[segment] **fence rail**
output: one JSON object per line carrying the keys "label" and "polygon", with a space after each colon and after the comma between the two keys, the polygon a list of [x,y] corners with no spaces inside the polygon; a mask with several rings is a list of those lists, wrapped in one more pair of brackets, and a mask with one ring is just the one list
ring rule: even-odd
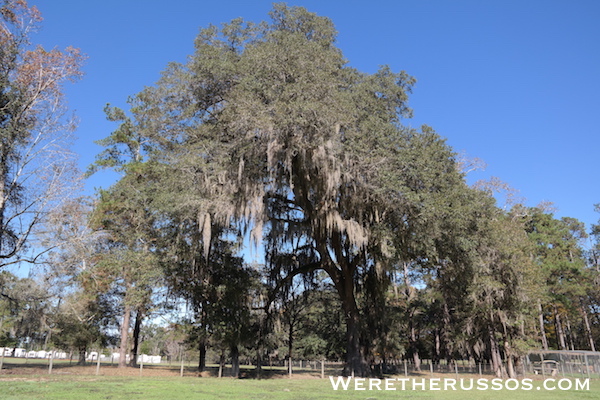
{"label": "fence rail", "polygon": [[[517,372],[519,376],[537,375],[547,377],[555,376],[570,377],[600,378],[600,352],[582,351],[530,351],[517,366]],[[436,362],[428,359],[422,359],[418,366],[411,360],[402,359],[376,364],[373,369],[376,374],[403,375],[433,375],[443,374],[464,375],[493,376],[494,372],[491,363],[472,360],[441,360]],[[344,363],[340,361],[308,360],[266,359],[260,365],[266,373],[292,376],[306,374],[323,377],[343,375]],[[8,363],[11,358],[26,359],[22,362],[27,363],[27,359],[46,359],[51,373],[53,361],[73,359],[74,354],[61,351],[26,351],[20,348],[0,348],[0,374],[6,357]],[[86,357],[87,361],[97,364],[97,375],[101,365],[112,365],[117,361],[114,354],[106,356],[99,352],[89,352]],[[141,376],[143,366],[152,364],[158,367],[171,367],[172,360],[139,355],[138,360]],[[186,371],[194,371],[199,363],[192,357],[181,358],[174,363],[180,364],[181,376]],[[212,364],[213,369],[220,369],[219,376],[231,376],[232,367],[229,361],[221,369],[218,363]],[[252,375],[251,370],[257,367],[252,360],[246,360],[241,366],[243,371]]]}

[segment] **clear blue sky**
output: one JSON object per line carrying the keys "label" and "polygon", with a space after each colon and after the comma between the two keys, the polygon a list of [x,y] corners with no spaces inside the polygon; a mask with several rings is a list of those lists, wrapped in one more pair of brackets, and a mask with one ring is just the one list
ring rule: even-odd
{"label": "clear blue sky", "polygon": [[[543,201],[552,201],[558,209],[557,216],[572,216],[589,224],[598,222],[600,214],[594,212],[593,205],[600,202],[600,192],[596,170],[600,143],[600,0],[484,0],[328,1],[298,0],[288,2],[332,19],[339,32],[338,44],[351,65],[365,72],[374,72],[379,65],[388,64],[394,70],[404,70],[418,79],[410,103],[414,110],[414,118],[408,122],[411,126],[429,125],[446,138],[455,150],[486,161],[487,170],[470,174],[470,181],[496,176],[518,189],[528,205],[533,206]],[[256,22],[267,19],[272,1],[116,0],[90,1],[78,0],[28,0],[38,7],[44,18],[42,29],[33,39],[47,47],[74,45],[88,55],[83,81],[67,88],[68,101],[80,119],[76,149],[84,170],[101,148],[92,143],[108,135],[115,127],[104,119],[103,108],[106,103],[124,107],[127,97],[154,83],[168,62],[185,60],[193,51],[193,42],[199,28],[241,17]],[[99,175],[88,182],[88,188],[109,185],[108,175]]]}

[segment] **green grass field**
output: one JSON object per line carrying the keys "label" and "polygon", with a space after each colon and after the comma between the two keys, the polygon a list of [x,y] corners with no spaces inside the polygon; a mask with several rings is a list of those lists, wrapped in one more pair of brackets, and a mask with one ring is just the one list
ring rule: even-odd
{"label": "green grass field", "polygon": [[[319,379],[313,375],[307,374],[289,379],[281,376],[269,379],[241,379],[206,377],[198,377],[188,371],[187,376],[180,377],[174,368],[162,367],[146,367],[143,374],[172,374],[168,376],[140,376],[135,369],[127,369],[128,376],[115,375],[119,370],[104,365],[99,376],[95,376],[95,366],[75,368],[63,363],[57,363],[51,376],[47,372],[47,365],[41,360],[30,365],[14,364],[6,366],[0,377],[0,400],[60,399],[125,399],[129,400],[142,399],[170,400],[203,399],[209,400],[226,399],[278,400],[357,399],[369,400],[382,399],[447,399],[454,400],[477,399],[532,399],[600,399],[600,379],[590,380],[589,390],[574,391],[548,390],[541,388],[542,380],[534,380],[532,390],[438,390],[412,390],[410,383],[406,390],[402,392],[400,383],[396,383],[397,391],[371,390],[334,390],[329,379]],[[420,382],[423,377],[413,377]],[[455,378],[449,375],[441,378]],[[425,378],[425,382],[429,385],[429,381]]]}
{"label": "green grass field", "polygon": [[152,399],[160,400],[173,399],[179,400],[194,399],[271,399],[275,400],[326,399],[400,399],[409,398],[432,399],[534,399],[600,399],[600,382],[592,380],[589,391],[555,391],[537,390],[527,391],[496,391],[492,390],[482,391],[420,391],[368,391],[343,390],[334,391],[328,379],[275,379],[257,380],[253,379],[209,378],[186,377],[182,378],[152,378],[85,376],[50,376],[46,375],[30,376],[11,375],[0,377],[0,398],[6,400],[49,399]]}

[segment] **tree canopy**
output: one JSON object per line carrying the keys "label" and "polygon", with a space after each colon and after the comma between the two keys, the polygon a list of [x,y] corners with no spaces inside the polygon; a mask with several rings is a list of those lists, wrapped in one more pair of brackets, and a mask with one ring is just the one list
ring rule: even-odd
{"label": "tree canopy", "polygon": [[[120,166],[130,175],[136,175],[141,163],[156,172],[152,175],[169,194],[169,204],[162,212],[196,221],[202,236],[203,255],[208,258],[214,233],[233,224],[239,226],[238,236],[248,229],[255,243],[264,245],[269,279],[274,292],[290,286],[296,275],[310,276],[320,269],[329,276],[340,298],[346,322],[347,373],[367,374],[367,351],[362,347],[361,308],[356,295],[366,288],[367,276],[386,282],[389,272],[402,262],[430,269],[461,263],[466,240],[478,233],[462,212],[470,208],[474,190],[467,187],[452,150],[431,128],[425,126],[418,130],[403,125],[403,119],[409,117],[408,96],[415,81],[410,75],[383,67],[373,74],[363,73],[349,66],[335,43],[336,33],[331,21],[300,8],[276,4],[270,14],[271,23],[251,24],[238,19],[219,28],[212,26],[201,31],[196,40],[196,52],[185,65],[171,64],[158,83],[132,98],[130,114],[108,107],[109,118],[122,124],[104,143],[108,148],[99,156],[96,167]],[[127,152],[134,155],[124,165],[122,156]]]}
{"label": "tree canopy", "polygon": [[[422,357],[437,363],[459,359],[490,360],[495,375],[515,377],[528,348],[594,348],[599,331],[598,245],[583,252],[584,226],[573,218],[558,219],[541,206],[530,208],[515,203],[498,208],[492,190],[508,188],[497,179],[469,187],[457,153],[430,126],[410,127],[409,97],[416,80],[407,73],[382,66],[372,74],[353,69],[337,46],[333,22],[299,7],[275,4],[266,22],[254,23],[240,19],[200,30],[188,62],[168,64],[159,81],[129,99],[129,111],[107,105],[104,112],[117,128],[98,144],[104,147],[88,173],[109,167],[122,175],[113,186],[99,191],[93,200],[60,198],[62,170],[55,165],[65,123],[61,82],[78,77],[81,55],[71,48],[63,52],[29,48],[27,22],[37,22],[39,13],[22,1],[0,1],[0,140],[0,266],[19,261],[34,228],[44,222],[47,229],[39,246],[48,253],[45,280],[56,288],[52,294],[36,283],[5,273],[0,275],[1,339],[7,344],[51,343],[79,352],[82,364],[89,346],[106,346],[119,332],[119,366],[134,365],[142,348],[163,349],[171,357],[180,356],[185,347],[199,351],[199,371],[204,370],[208,353],[223,366],[228,353],[234,376],[240,376],[240,357],[252,358],[259,372],[264,358],[286,360],[291,371],[293,357],[345,358],[344,374],[362,376],[394,370],[388,362],[409,357],[418,371]],[[45,163],[27,159],[48,150],[49,169],[35,169]],[[28,176],[40,176],[45,185],[31,185]],[[157,326],[156,315],[169,318],[169,324]],[[595,225],[591,232],[597,240],[600,229]]]}

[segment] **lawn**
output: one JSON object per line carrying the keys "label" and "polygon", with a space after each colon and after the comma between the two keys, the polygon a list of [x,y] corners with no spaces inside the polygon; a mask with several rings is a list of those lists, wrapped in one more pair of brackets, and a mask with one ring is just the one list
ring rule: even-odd
{"label": "lawn", "polygon": [[174,400],[199,399],[213,400],[222,399],[263,399],[267,400],[336,399],[402,399],[406,398],[425,399],[501,399],[600,399],[600,380],[591,380],[590,391],[560,391],[536,390],[542,381],[534,381],[532,391],[516,390],[457,391],[449,390],[432,391],[428,390],[385,391],[381,390],[333,390],[329,379],[301,378],[288,379],[278,378],[260,380],[248,379],[182,377],[157,377],[81,376],[56,375],[8,375],[0,376],[0,398],[4,400],[55,399],[139,399]]}
{"label": "lawn", "polygon": [[[461,390],[458,383],[457,390],[429,390],[431,385],[443,389],[445,379],[455,378],[455,374],[433,375],[438,380],[430,381],[429,374],[412,375],[402,391],[402,381],[390,381],[392,387],[396,387],[395,391],[385,390],[385,382],[372,381],[373,387],[369,391],[369,381],[359,381],[358,391],[351,380],[347,391],[339,384],[335,391],[329,378],[319,379],[320,371],[305,370],[289,379],[284,370],[266,368],[264,372],[268,379],[252,379],[254,370],[249,367],[242,368],[244,379],[216,378],[216,366],[211,366],[211,371],[199,378],[192,364],[186,365],[184,376],[180,378],[180,365],[148,365],[141,371],[132,368],[120,369],[113,365],[103,364],[97,376],[94,363],[84,367],[74,366],[67,361],[58,361],[53,365],[52,374],[48,374],[48,360],[31,360],[7,359],[0,375],[0,400],[60,399],[101,399],[196,400],[239,399],[266,400],[359,399],[363,400],[390,399],[438,399],[463,400],[467,399],[558,399],[562,400],[579,399],[600,399],[600,379],[590,379],[589,390],[547,390],[542,387],[541,376],[531,382],[532,390],[491,390],[491,380],[487,381],[490,388],[486,390],[477,390],[477,375],[461,375],[467,387],[470,379],[475,379],[473,390]],[[415,391],[412,387],[412,378],[418,383],[424,383],[425,389],[418,385]],[[513,381],[508,386],[523,385],[524,381]],[[551,382],[552,387],[559,382]]]}

